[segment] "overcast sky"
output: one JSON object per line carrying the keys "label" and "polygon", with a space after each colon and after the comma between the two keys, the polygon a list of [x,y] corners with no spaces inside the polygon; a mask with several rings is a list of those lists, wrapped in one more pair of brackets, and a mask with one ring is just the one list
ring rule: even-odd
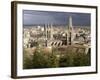
{"label": "overcast sky", "polygon": [[72,22],[73,26],[90,26],[91,20],[90,22],[91,18],[90,20],[91,15],[88,13],[78,13],[64,12],[57,12],[45,11],[41,11],[27,10],[23,10],[23,24],[26,25],[40,25],[47,24],[62,25],[68,25],[68,22],[69,16],[72,16],[72,20],[73,24]]}

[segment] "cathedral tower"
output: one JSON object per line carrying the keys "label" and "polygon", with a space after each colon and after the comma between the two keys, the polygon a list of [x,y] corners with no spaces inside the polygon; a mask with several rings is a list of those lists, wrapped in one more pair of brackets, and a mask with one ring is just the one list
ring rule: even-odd
{"label": "cathedral tower", "polygon": [[73,29],[72,22],[72,18],[73,17],[69,16],[69,20],[68,29],[68,44],[71,45],[73,41]]}

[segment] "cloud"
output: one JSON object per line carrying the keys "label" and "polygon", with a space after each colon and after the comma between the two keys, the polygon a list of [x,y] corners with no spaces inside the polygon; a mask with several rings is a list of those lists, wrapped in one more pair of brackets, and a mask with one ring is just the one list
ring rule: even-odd
{"label": "cloud", "polygon": [[37,25],[41,24],[39,25],[44,24],[51,24],[64,25],[68,25],[68,22],[69,16],[72,16],[73,21],[73,25],[80,25],[78,26],[83,25],[91,26],[90,25],[90,14],[88,13],[78,13],[64,12],[58,12],[44,11],[40,11],[28,10],[24,10],[23,13],[23,17],[24,25]]}

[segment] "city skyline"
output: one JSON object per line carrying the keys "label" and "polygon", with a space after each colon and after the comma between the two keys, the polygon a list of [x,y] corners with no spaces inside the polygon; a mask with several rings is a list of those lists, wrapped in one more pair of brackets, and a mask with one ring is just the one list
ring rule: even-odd
{"label": "city skyline", "polygon": [[69,16],[72,16],[73,24],[71,25],[78,26],[90,26],[91,21],[90,17],[92,16],[88,13],[78,13],[64,12],[59,12],[45,11],[41,11],[27,10],[23,10],[23,25],[26,26],[39,25],[50,24],[57,25],[61,25],[65,26],[68,25],[68,20]]}

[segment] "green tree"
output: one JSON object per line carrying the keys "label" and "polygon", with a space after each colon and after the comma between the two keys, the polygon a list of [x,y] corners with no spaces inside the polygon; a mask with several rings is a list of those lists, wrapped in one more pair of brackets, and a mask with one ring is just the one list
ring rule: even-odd
{"label": "green tree", "polygon": [[90,65],[90,58],[89,54],[81,53],[77,53],[77,54],[74,58],[74,64],[73,62],[74,66],[86,66]]}
{"label": "green tree", "polygon": [[64,54],[64,55],[60,57],[59,64],[60,67],[69,67],[73,66],[73,55],[70,53],[66,53],[68,54]]}
{"label": "green tree", "polygon": [[58,58],[57,60],[56,54],[52,53],[48,53],[50,52],[46,53],[41,49],[43,48],[37,47],[35,51],[33,57],[33,61],[32,59],[33,63],[33,67],[36,68],[49,68],[58,67]]}
{"label": "green tree", "polygon": [[47,63],[46,58],[47,58],[44,53],[41,49],[40,47],[37,47],[33,55],[33,61],[32,59],[33,65],[33,67],[36,68],[45,68]]}
{"label": "green tree", "polygon": [[59,65],[59,61],[55,53],[49,53],[48,57],[48,61],[47,65],[50,69],[50,66],[52,68],[60,66]]}
{"label": "green tree", "polygon": [[28,55],[28,50],[27,52],[24,48],[23,52],[24,50],[23,55],[24,55],[23,58],[23,69],[29,69],[33,68],[32,62],[32,58]]}

